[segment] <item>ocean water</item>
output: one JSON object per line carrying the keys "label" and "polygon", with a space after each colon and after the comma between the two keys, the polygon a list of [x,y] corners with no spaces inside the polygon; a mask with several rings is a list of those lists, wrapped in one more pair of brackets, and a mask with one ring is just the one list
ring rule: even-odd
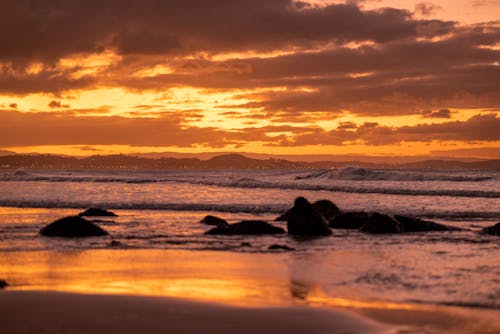
{"label": "ocean water", "polygon": [[[18,171],[6,170],[0,172],[0,252],[31,252],[100,249],[139,250],[178,249],[198,251],[212,251],[274,254],[286,257],[297,284],[297,295],[313,286],[318,287],[329,297],[396,302],[453,305],[500,310],[500,238],[477,233],[484,227],[500,222],[500,171],[378,170],[348,167],[336,170],[171,171],[129,170],[98,171],[78,170],[32,170]],[[198,223],[206,214],[213,214],[232,222],[247,219],[262,219],[271,221],[290,207],[297,196],[303,196],[311,200],[328,199],[334,202],[344,211],[359,210],[411,215],[465,228],[459,232],[412,233],[397,235],[375,236],[347,230],[334,230],[333,236],[310,239],[295,238],[286,235],[270,236],[216,236],[203,234],[212,227]],[[70,240],[44,237],[37,234],[40,228],[61,217],[75,214],[89,207],[101,207],[113,210],[120,216],[111,219],[105,218],[99,224],[110,233],[109,237]],[[287,245],[294,251],[268,250],[271,244]],[[278,226],[287,227],[285,222],[272,222]],[[110,244],[112,240],[119,242],[118,246]]]}

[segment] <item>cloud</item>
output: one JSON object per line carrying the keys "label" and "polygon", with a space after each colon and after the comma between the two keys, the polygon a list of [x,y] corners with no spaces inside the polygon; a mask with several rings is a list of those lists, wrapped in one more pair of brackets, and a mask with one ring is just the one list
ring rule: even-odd
{"label": "cloud", "polygon": [[205,145],[213,147],[219,147],[236,142],[231,133],[208,127],[202,128],[184,125],[182,114],[173,114],[159,118],[128,118],[117,116],[89,116],[77,117],[72,113],[61,112],[55,113],[24,113],[9,111],[0,111],[0,142],[4,147],[15,146],[54,145],[110,145],[161,146],[176,146],[189,147],[195,145]]}
{"label": "cloud", "polygon": [[[231,50],[269,50],[291,45],[301,45],[317,41],[335,40],[342,42],[370,40],[384,42],[419,36],[419,28],[430,23],[412,18],[410,13],[404,10],[387,8],[365,12],[353,4],[333,4],[325,6],[298,6],[291,0],[258,0],[254,1],[234,0],[207,1],[187,0],[167,1],[145,0],[139,2],[132,0],[115,1],[109,0],[53,0],[41,3],[26,0],[4,2],[0,16],[0,45],[10,46],[0,50],[0,59],[15,61],[38,60],[52,62],[69,54],[100,52],[107,48],[114,49],[121,53],[169,53],[174,50],[186,54],[199,51],[216,52]],[[432,21],[444,31],[448,31],[454,27],[454,22]]]}
{"label": "cloud", "polygon": [[441,109],[436,111],[428,110],[424,110],[422,113],[422,117],[429,118],[447,118],[447,119],[451,118],[451,111],[448,109]]}
{"label": "cloud", "polygon": [[415,5],[415,12],[423,16],[431,16],[433,15],[442,8],[440,6],[427,2],[420,2]]}
{"label": "cloud", "polygon": [[172,146],[185,147],[202,146],[214,148],[231,145],[238,146],[257,142],[269,146],[343,145],[354,143],[369,145],[379,145],[398,144],[404,142],[457,141],[465,142],[478,141],[492,142],[500,140],[499,126],[500,120],[495,113],[478,114],[465,121],[453,121],[442,123],[425,123],[413,126],[391,127],[374,122],[356,123],[341,123],[336,129],[329,131],[317,126],[298,126],[286,125],[252,126],[240,129],[226,130],[213,127],[201,127],[187,124],[183,113],[167,113],[159,118],[146,117],[138,118],[128,118],[117,116],[93,116],[77,117],[72,113],[61,112],[55,113],[22,113],[15,111],[0,111],[0,143],[5,147],[45,145],[122,145],[145,146]]}
{"label": "cloud", "polygon": [[71,106],[66,104],[61,104],[61,102],[59,101],[51,100],[48,105],[49,107],[54,109],[57,108],[68,108]]}
{"label": "cloud", "polygon": [[[43,1],[18,0],[3,2],[0,14],[0,45],[9,46],[0,48],[0,93],[20,96],[33,93],[47,94],[52,100],[50,108],[70,108],[59,101],[68,90],[77,97],[81,90],[106,87],[120,87],[134,91],[166,91],[173,87],[193,87],[234,95],[235,104],[221,103],[218,108],[238,108],[239,113],[225,116],[249,122],[266,121],[299,125],[331,120],[345,114],[365,117],[419,115],[430,119],[451,117],[450,109],[496,108],[500,105],[499,64],[500,27],[494,22],[463,26],[455,22],[427,18],[439,8],[427,2],[418,3],[415,9],[420,15],[401,9],[389,8],[365,10],[358,1],[320,6],[289,0],[220,0],[216,1],[176,0],[169,1],[55,0]],[[270,128],[251,128],[231,131],[202,126],[185,126],[203,118],[202,112],[189,104],[186,98],[185,113],[181,116],[166,112],[163,118],[152,117],[164,111],[170,101],[145,101],[122,112],[139,118],[135,120],[117,117],[76,117],[74,110],[57,119],[48,114],[17,115],[18,128],[37,127],[42,119],[65,134],[64,121],[74,130],[75,138],[66,137],[74,144],[125,143],[129,140],[139,145],[150,142],[154,145],[235,145],[250,139],[274,144],[281,141],[285,145],[327,142],[341,144],[359,141],[375,145],[419,139],[412,131],[436,128],[431,124],[407,128],[393,128],[382,125],[346,123],[329,132],[314,126],[289,128],[290,134],[273,135]],[[45,125],[34,132],[32,143],[62,143],[65,136],[50,132]],[[447,124],[450,128],[465,126],[456,134],[470,133],[471,121]],[[420,134],[423,141],[444,137],[445,127],[442,133]],[[83,106],[78,114],[110,111],[85,109],[85,101],[77,101]],[[102,132],[92,138],[86,138],[94,126]],[[178,136],[172,139],[161,131],[162,126]],[[134,136],[128,136],[123,124],[130,124]],[[245,103],[237,104],[238,99],[245,99]]]}

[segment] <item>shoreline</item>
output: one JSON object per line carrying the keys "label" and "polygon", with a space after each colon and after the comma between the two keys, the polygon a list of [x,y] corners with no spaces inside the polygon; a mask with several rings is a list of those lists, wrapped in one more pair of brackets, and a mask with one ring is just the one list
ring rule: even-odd
{"label": "shoreline", "polygon": [[[19,323],[29,322],[31,327],[37,325],[33,317],[41,310],[54,310],[55,306],[65,312],[66,308],[54,302],[63,299],[60,303],[80,304],[82,300],[90,311],[95,304],[99,309],[101,298],[114,305],[121,307],[119,300],[127,302],[127,316],[138,316],[142,319],[148,316],[141,303],[137,304],[136,300],[145,301],[146,305],[160,301],[170,310],[169,303],[184,305],[190,313],[193,307],[199,313],[191,313],[195,324],[204,321],[204,314],[215,307],[218,311],[210,321],[226,321],[229,313],[243,321],[239,328],[271,312],[278,310],[275,321],[271,318],[268,323],[275,333],[279,321],[284,321],[289,334],[287,319],[302,319],[303,326],[310,324],[309,313],[315,319],[320,314],[329,314],[326,318],[343,319],[356,329],[359,323],[369,326],[359,333],[375,333],[381,329],[383,333],[477,334],[500,333],[500,325],[495,321],[500,315],[499,309],[482,309],[432,304],[421,304],[375,300],[362,294],[344,298],[324,288],[320,281],[311,280],[324,274],[324,265],[330,265],[331,259],[315,258],[316,263],[307,255],[245,253],[212,251],[111,249],[102,250],[3,252],[0,261],[0,276],[11,285],[0,294],[0,328],[14,325],[1,323],[18,316]],[[350,329],[341,331],[336,329],[337,323],[332,324],[324,320],[317,320],[332,332],[358,333]],[[70,316],[69,319],[84,326],[85,316]],[[202,331],[189,325],[187,329],[179,329],[179,333],[191,333]],[[162,317],[148,320],[158,324],[151,331],[159,328]],[[99,313],[89,311],[90,320],[100,318]],[[8,309],[12,302],[20,303],[16,309]],[[109,323],[105,330],[113,330],[113,324]],[[64,323],[60,328],[66,328],[72,324]],[[295,324],[305,332],[313,332]],[[7,333],[16,333],[15,328],[7,327],[13,329]],[[45,333],[30,327],[34,332]],[[46,333],[58,333],[48,329]],[[80,314],[80,310],[74,310],[75,314]],[[238,333],[246,333],[242,328]],[[35,309],[32,304],[40,305]],[[365,253],[357,255],[365,257]]]}
{"label": "shoreline", "polygon": [[166,297],[83,294],[41,291],[5,291],[0,293],[0,327],[7,333],[75,333],[155,333],[163,332],[178,333],[260,333],[264,334],[277,332],[296,333],[329,333],[346,332],[354,334],[359,333],[394,333],[392,328],[351,312],[301,306],[277,307],[251,307],[231,306],[212,303],[188,301],[183,299]]}

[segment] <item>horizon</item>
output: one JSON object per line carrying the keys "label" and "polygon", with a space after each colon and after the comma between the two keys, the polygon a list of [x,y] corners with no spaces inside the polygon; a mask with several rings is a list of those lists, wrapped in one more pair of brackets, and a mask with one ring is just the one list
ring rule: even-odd
{"label": "horizon", "polygon": [[500,159],[500,84],[500,26],[498,1],[433,0],[429,1],[373,0],[350,1],[328,0],[205,1],[122,1],[50,1],[38,4],[22,0],[6,3],[0,17],[4,28],[0,34],[0,43],[10,47],[0,49],[0,151],[78,156],[120,154],[216,154],[220,152],[276,156],[351,156],[377,159],[399,157],[410,159]]}
{"label": "horizon", "polygon": [[[98,154],[81,156],[39,153],[18,154],[14,152],[0,151],[0,160],[6,158],[7,165],[0,166],[5,169],[29,167],[33,163],[37,164],[32,160],[25,166],[23,161],[11,160],[15,156],[49,157],[67,158],[80,160],[91,159],[112,158],[116,159],[122,158],[136,158],[153,162],[161,159],[188,160],[195,160],[201,163],[210,163],[217,160],[217,167],[221,163],[220,158],[230,158],[226,163],[226,168],[240,168],[242,161],[250,160],[260,165],[248,169],[258,168],[287,168],[283,163],[293,168],[328,168],[351,167],[382,168],[431,168],[446,168],[499,169],[500,165],[495,165],[500,159],[439,157],[431,158],[424,156],[409,157],[405,156],[386,156],[334,155],[279,155],[257,154],[245,152],[207,152],[199,154],[175,153],[176,152],[126,154],[122,153],[110,154]],[[106,162],[103,161],[104,165],[98,168],[112,167],[115,162],[110,161]],[[185,165],[181,168],[200,168],[194,161],[192,165]],[[155,166],[155,168],[176,168],[180,166],[168,165],[161,167]],[[57,169],[60,162],[55,162],[53,167]],[[43,166],[47,165],[47,161],[43,160]],[[275,165],[279,160],[282,165]],[[136,166],[134,162],[129,167]],[[120,163],[129,163],[125,160]],[[210,167],[210,164],[202,167]],[[14,165],[9,166],[10,162]]]}

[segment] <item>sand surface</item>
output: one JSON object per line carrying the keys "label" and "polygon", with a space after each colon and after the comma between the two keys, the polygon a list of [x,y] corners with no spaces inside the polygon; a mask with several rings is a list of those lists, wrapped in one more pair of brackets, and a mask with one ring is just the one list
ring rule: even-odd
{"label": "sand surface", "polygon": [[[363,295],[346,298],[324,288],[321,279],[326,262],[317,263],[308,258],[298,259],[292,254],[257,254],[249,253],[171,250],[112,250],[4,252],[0,258],[0,277],[11,285],[4,291],[0,291],[0,334],[7,333],[138,333],[322,333],[342,334],[389,332],[401,334],[500,334],[500,310],[415,303],[396,303],[385,300],[364,299]],[[356,285],[348,287],[356,293]]]}
{"label": "sand surface", "polygon": [[274,333],[298,334],[303,333],[389,333],[389,327],[378,324],[373,321],[351,313],[308,307],[298,307],[248,308],[208,303],[194,302],[175,298],[110,295],[94,295],[39,291],[2,291],[0,295],[0,328],[2,333],[49,333],[53,334],[114,333],[215,333],[219,334],[230,333]]}

